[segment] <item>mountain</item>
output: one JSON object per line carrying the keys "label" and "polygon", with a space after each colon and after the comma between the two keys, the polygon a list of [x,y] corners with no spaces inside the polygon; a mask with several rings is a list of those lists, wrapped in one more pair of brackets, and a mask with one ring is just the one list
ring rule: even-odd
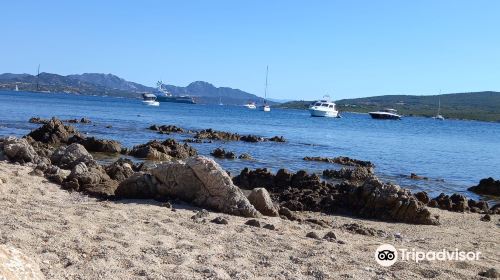
{"label": "mountain", "polygon": [[[5,73],[0,75],[0,90],[13,90],[17,85],[20,90],[25,91],[63,92],[67,93],[87,95],[101,95],[116,96],[134,98],[140,98],[141,94],[146,92],[151,93],[160,94],[156,88],[145,86],[141,84],[129,81],[112,74],[89,73],[68,75],[64,76],[56,74],[46,73],[40,73],[39,77],[28,74],[19,74]],[[195,97],[198,103],[213,104],[218,104],[219,100],[226,104],[241,105],[250,101],[260,101],[262,98],[244,91],[227,87],[217,87],[207,82],[198,81],[190,83],[187,87],[182,87],[171,85],[166,85],[163,87],[174,95],[189,95]]]}
{"label": "mountain", "polygon": [[[436,115],[439,101],[441,102],[441,113],[445,118],[479,120],[486,121],[500,122],[500,92],[489,91],[479,92],[457,93],[427,96],[403,95],[389,95],[370,97],[351,99],[344,99],[336,101],[338,111],[355,112],[360,112],[364,113],[389,107],[397,109],[400,114],[429,117]],[[277,107],[293,109],[306,109],[312,101],[294,101],[278,105]]]}

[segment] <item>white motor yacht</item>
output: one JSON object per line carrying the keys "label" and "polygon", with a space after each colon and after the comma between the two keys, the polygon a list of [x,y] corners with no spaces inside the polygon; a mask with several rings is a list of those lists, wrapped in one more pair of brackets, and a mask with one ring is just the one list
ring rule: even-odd
{"label": "white motor yacht", "polygon": [[256,107],[255,102],[250,102],[244,105],[243,106],[249,109],[256,109]]}
{"label": "white motor yacht", "polygon": [[143,94],[143,99],[142,103],[149,106],[159,106],[160,104],[161,103],[157,101],[157,99],[156,95],[147,93],[145,94]]}
{"label": "white motor yacht", "polygon": [[375,119],[390,119],[399,120],[401,119],[401,115],[397,114],[397,110],[393,109],[384,109],[380,111],[370,112],[369,111],[370,116]]}
{"label": "white motor yacht", "polygon": [[339,113],[336,108],[336,104],[330,101],[328,97],[329,96],[325,96],[323,100],[319,100],[311,104],[309,108],[309,111],[312,117],[339,117]]}

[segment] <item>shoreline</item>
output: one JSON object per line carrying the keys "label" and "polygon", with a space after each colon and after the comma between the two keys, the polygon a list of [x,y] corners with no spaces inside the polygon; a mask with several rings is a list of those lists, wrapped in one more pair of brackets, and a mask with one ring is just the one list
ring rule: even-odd
{"label": "shoreline", "polygon": [[[472,279],[481,272],[500,265],[500,236],[498,215],[490,222],[480,221],[480,214],[468,213],[456,213],[432,208],[432,214],[440,215],[442,224],[438,226],[430,226],[383,222],[338,215],[328,215],[311,212],[298,213],[303,217],[325,221],[326,226],[305,222],[299,223],[271,217],[259,218],[261,222],[273,224],[277,230],[271,230],[245,225],[246,218],[213,212],[203,221],[197,221],[191,218],[200,208],[174,203],[171,208],[164,207],[161,203],[149,200],[103,201],[88,197],[80,193],[62,190],[58,185],[45,181],[43,177],[29,175],[29,167],[0,162],[0,174],[8,180],[0,185],[2,193],[0,212],[5,219],[0,228],[2,243],[18,248],[37,262],[47,279],[74,278],[83,274],[85,279],[105,278],[110,279],[123,279],[142,276],[166,279],[203,279],[209,277],[224,279],[236,278],[251,279],[258,277],[318,279],[337,279],[342,278],[361,279],[381,277],[388,279],[413,279],[436,278]],[[435,250],[479,250],[484,258],[471,262],[455,261],[399,262],[388,268],[378,266],[373,257],[374,248],[383,243],[388,243],[400,248],[415,248],[426,251]],[[353,223],[385,233],[379,236],[363,235],[344,229],[344,225]],[[332,230],[342,243],[306,238],[307,233],[314,232],[321,236]],[[226,218],[230,222],[226,225],[218,225],[208,221],[219,216]]]}

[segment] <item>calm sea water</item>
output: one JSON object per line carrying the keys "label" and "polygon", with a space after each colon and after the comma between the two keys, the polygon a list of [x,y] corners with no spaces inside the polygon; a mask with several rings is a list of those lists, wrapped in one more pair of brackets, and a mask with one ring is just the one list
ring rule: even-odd
{"label": "calm sea water", "polygon": [[[0,136],[14,135],[21,136],[39,126],[27,122],[32,115],[47,118],[54,116],[64,119],[87,117],[94,122],[90,125],[76,125],[80,131],[102,138],[114,139],[129,147],[155,139],[175,138],[180,139],[190,137],[182,135],[161,135],[146,129],[153,124],[173,124],[188,129],[200,129],[209,128],[246,134],[254,134],[267,137],[283,135],[289,143],[246,143],[238,142],[202,144],[192,144],[202,154],[207,155],[218,146],[238,153],[250,153],[255,161],[229,160],[217,160],[224,167],[236,175],[243,168],[267,167],[274,171],[280,168],[287,168],[294,171],[302,169],[312,172],[320,172],[327,168],[340,168],[330,164],[302,161],[303,156],[347,156],[375,162],[377,176],[415,190],[425,190],[434,195],[441,193],[463,192],[472,197],[478,197],[466,191],[467,187],[477,184],[481,178],[489,177],[500,178],[500,124],[472,121],[447,120],[441,121],[425,118],[407,117],[400,121],[373,120],[366,114],[354,114],[344,113],[342,119],[312,118],[307,111],[274,109],[269,113],[232,106],[175,104],[163,103],[158,108],[145,106],[138,100],[106,97],[80,96],[65,94],[47,94],[0,91]],[[428,181],[417,181],[406,178],[411,173],[429,177]]]}

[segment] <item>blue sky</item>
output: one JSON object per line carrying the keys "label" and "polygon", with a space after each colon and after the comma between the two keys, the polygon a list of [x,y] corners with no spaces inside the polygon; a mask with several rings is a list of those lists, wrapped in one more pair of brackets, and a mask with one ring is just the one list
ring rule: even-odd
{"label": "blue sky", "polygon": [[112,73],[129,80],[152,86],[160,79],[170,84],[184,86],[195,80],[203,80],[218,86],[228,86],[263,95],[266,69],[269,64],[269,93],[271,98],[311,100],[329,93],[334,99],[389,94],[429,94],[500,89],[500,1],[421,0],[417,1],[217,1],[27,1],[17,0],[0,2],[2,34],[0,45],[0,72],[35,73],[40,62],[42,71],[63,74],[90,72]]}

